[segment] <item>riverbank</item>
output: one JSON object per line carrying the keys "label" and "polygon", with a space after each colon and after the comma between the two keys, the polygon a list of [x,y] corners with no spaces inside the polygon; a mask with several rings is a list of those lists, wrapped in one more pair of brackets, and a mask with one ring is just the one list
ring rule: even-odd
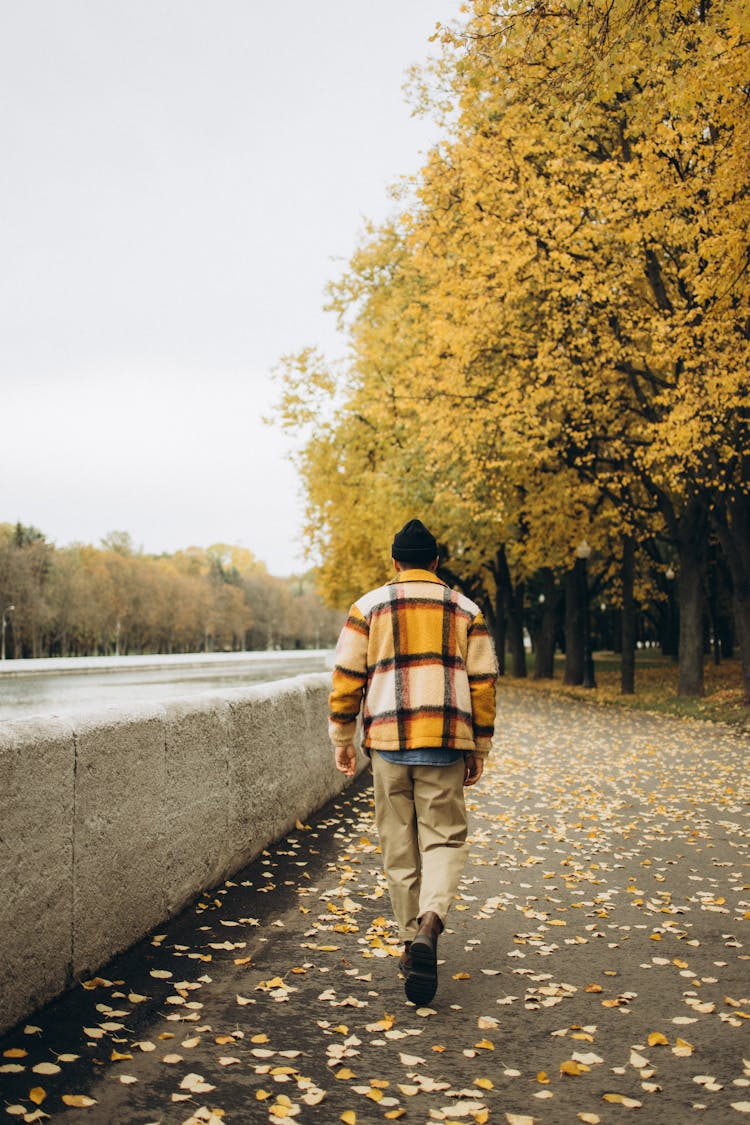
{"label": "riverbank", "polygon": [[0,931],[3,935],[3,956],[0,962],[0,1027],[9,1025],[180,911],[194,896],[232,874],[340,791],[345,781],[335,769],[327,734],[328,675],[317,674],[152,704],[142,702],[80,712],[67,720],[54,716],[0,724],[0,821],[3,825],[3,861],[0,876]]}

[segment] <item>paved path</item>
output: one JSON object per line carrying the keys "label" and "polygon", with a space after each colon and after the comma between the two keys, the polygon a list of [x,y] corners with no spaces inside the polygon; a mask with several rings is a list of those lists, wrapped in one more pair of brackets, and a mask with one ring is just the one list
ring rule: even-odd
{"label": "paved path", "polygon": [[[34,1121],[38,1110],[71,1123],[127,1125],[244,1122],[369,1123],[389,1120],[564,1125],[574,1122],[750,1122],[750,864],[748,822],[748,739],[722,727],[586,705],[502,686],[497,747],[491,769],[470,797],[474,842],[459,897],[440,942],[441,984],[431,1008],[418,1010],[405,1001],[399,980],[366,775],[335,803],[167,927],[0,1041],[0,1097],[12,1119]],[[63,1095],[94,1100],[85,1108],[66,1108]]]}

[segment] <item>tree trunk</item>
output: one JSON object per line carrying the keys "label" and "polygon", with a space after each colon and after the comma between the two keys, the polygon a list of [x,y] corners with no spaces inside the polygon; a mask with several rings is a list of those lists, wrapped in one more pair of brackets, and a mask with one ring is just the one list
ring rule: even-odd
{"label": "tree trunk", "polygon": [[679,596],[679,697],[699,698],[704,695],[704,625],[705,599],[704,580],[706,529],[703,511],[698,512],[694,504],[681,521],[681,534],[678,544],[680,570],[678,582]]}
{"label": "tree trunk", "polygon": [[515,587],[511,587],[511,595],[509,601],[508,626],[508,640],[511,656],[512,677],[517,678],[526,678],[527,672],[524,639],[523,610],[525,587],[524,582],[519,582]]}
{"label": "tree trunk", "polygon": [[493,626],[493,636],[499,676],[504,676],[506,671],[505,662],[506,640],[506,618],[504,590],[498,575],[498,568],[493,566],[492,571],[495,582],[495,591],[494,608],[492,616]]}
{"label": "tree trunk", "polygon": [[728,565],[732,581],[736,638],[739,645],[742,665],[743,699],[745,706],[750,706],[750,496],[738,495],[728,500],[724,509],[714,510],[712,520]]}
{"label": "tree trunk", "polygon": [[556,588],[554,574],[551,568],[545,566],[542,570],[542,576],[544,600],[541,624],[536,646],[534,679],[552,679],[554,675],[554,660],[556,629],[556,618],[558,594]]}
{"label": "tree trunk", "polygon": [[583,621],[581,601],[581,585],[579,571],[579,565],[582,560],[578,560],[576,566],[564,574],[565,614],[565,657],[564,684],[576,686],[583,684],[584,656],[583,631]]}
{"label": "tree trunk", "polygon": [[707,578],[707,591],[706,606],[708,611],[709,625],[709,646],[713,654],[714,664],[718,666],[721,662],[721,649],[719,619],[719,603],[718,580],[716,561],[712,559],[708,569]]}
{"label": "tree trunk", "polygon": [[504,605],[507,609],[507,640],[511,658],[512,675],[516,678],[526,678],[526,663],[523,639],[523,613],[524,583],[520,582],[514,588],[507,561],[504,545],[498,550],[494,572],[497,589],[502,593]]}
{"label": "tree trunk", "polygon": [[621,646],[621,694],[630,695],[635,693],[636,620],[634,593],[634,544],[631,536],[625,536],[623,543],[622,576]]}

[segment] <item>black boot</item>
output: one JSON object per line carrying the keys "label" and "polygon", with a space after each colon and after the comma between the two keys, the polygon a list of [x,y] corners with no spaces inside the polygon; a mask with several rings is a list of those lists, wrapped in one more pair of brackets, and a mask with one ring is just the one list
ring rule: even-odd
{"label": "black boot", "polygon": [[437,939],[443,928],[443,923],[436,913],[429,911],[421,917],[419,929],[411,943],[409,951],[411,963],[406,976],[405,991],[407,998],[418,1006],[424,1006],[432,1000],[437,990],[438,979],[437,972]]}
{"label": "black boot", "polygon": [[407,976],[411,969],[412,962],[410,953],[411,941],[406,941],[404,950],[399,959],[398,968],[400,974],[405,977]]}

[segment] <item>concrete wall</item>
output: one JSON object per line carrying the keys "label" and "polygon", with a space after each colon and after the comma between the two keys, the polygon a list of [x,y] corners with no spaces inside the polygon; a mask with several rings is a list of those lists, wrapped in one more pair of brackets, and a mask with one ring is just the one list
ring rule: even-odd
{"label": "concrete wall", "polygon": [[65,721],[55,718],[7,722],[0,729],[0,1031],[8,1027],[174,915],[200,892],[229,876],[341,790],[345,779],[335,769],[326,730],[328,675],[317,674],[146,707],[111,708]]}

